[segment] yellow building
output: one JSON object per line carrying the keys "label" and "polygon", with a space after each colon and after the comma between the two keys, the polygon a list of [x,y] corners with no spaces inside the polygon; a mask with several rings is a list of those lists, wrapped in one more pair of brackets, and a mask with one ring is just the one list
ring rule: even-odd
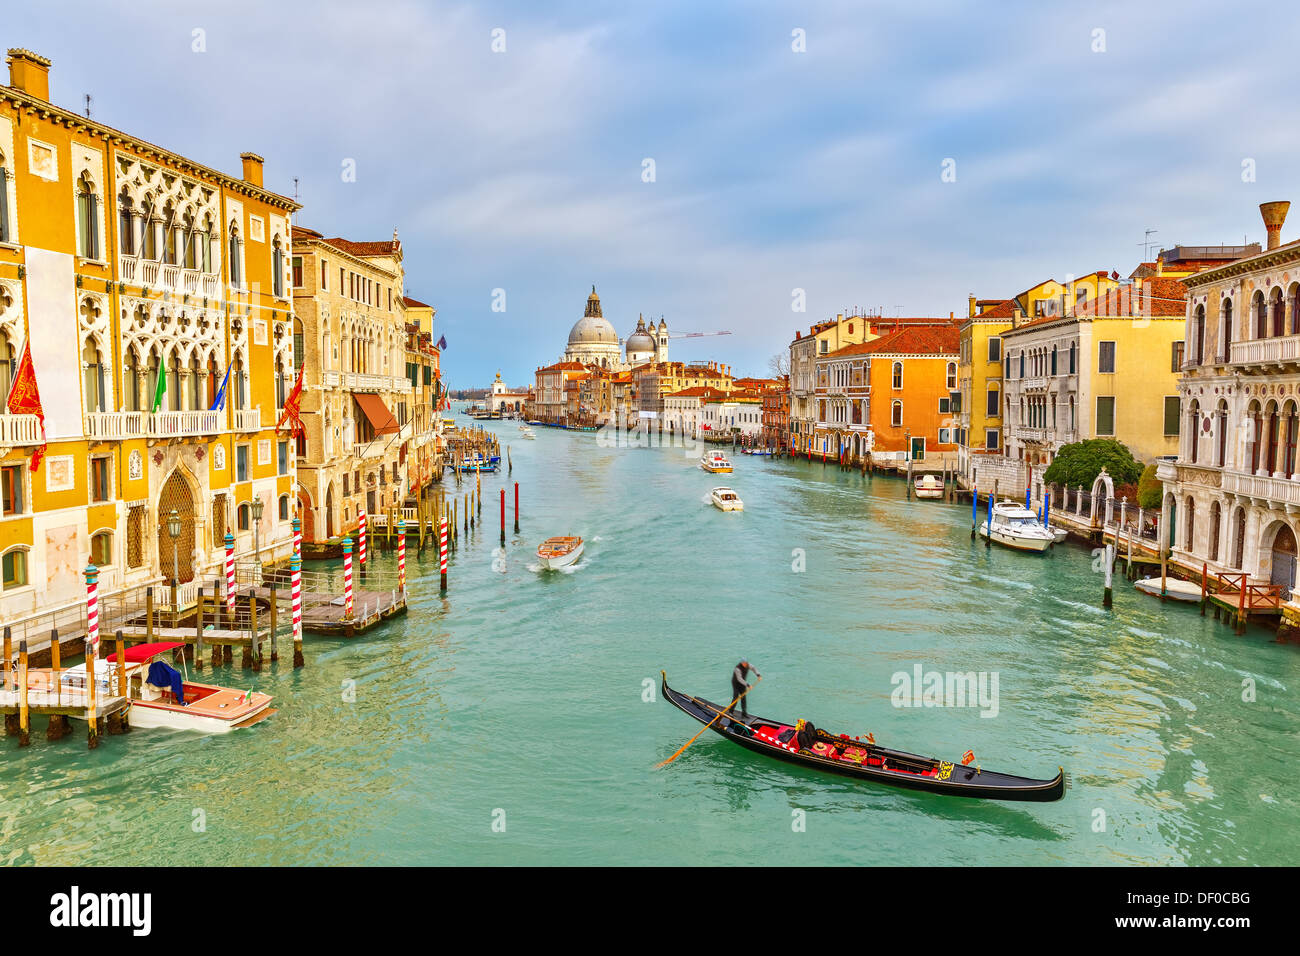
{"label": "yellow building", "polygon": [[[87,562],[99,567],[101,590],[177,579],[182,604],[191,602],[198,585],[221,577],[224,534],[231,527],[241,553],[259,545],[282,555],[290,542],[294,461],[287,434],[276,432],[277,413],[293,381],[293,306],[289,284],[289,218],[299,205],[264,188],[262,157],[245,152],[241,177],[229,175],[49,102],[49,61],[26,50],[9,50],[10,83],[0,89],[0,388],[9,395],[22,354],[29,348],[44,414],[44,435],[36,415],[0,413],[0,474],[4,489],[0,518],[0,555],[3,561],[0,620],[9,621],[83,597]],[[175,510],[180,534],[173,541],[166,520]],[[32,458],[44,443],[46,456],[34,469]]]}
{"label": "yellow building", "polygon": [[796,331],[795,338],[790,345],[790,405],[789,430],[791,449],[798,452],[806,452],[815,445],[814,433],[818,419],[818,409],[816,391],[816,359],[850,345],[872,341],[880,335],[873,330],[873,318],[860,315],[845,315],[841,313],[834,318],[811,326],[807,335]]}
{"label": "yellow building", "polygon": [[969,301],[967,320],[960,327],[958,389],[956,404],[958,473],[963,482],[969,486],[973,463],[979,455],[1000,452],[1002,444],[1002,334],[1012,327],[1013,300],[978,300],[972,295]]}

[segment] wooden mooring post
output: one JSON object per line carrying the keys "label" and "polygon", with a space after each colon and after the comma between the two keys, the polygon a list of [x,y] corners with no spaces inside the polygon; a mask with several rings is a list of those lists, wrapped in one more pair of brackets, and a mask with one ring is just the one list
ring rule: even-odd
{"label": "wooden mooring post", "polygon": [[1103,608],[1111,608],[1113,603],[1112,588],[1112,579],[1115,550],[1113,543],[1106,543],[1104,551],[1104,583]]}

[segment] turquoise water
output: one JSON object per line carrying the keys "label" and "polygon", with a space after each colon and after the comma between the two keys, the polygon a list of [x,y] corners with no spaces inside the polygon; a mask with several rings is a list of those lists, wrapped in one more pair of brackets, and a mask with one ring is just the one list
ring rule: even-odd
{"label": "turquoise water", "polygon": [[[0,740],[0,843],[6,862],[48,864],[788,863],[1057,864],[1295,864],[1300,807],[1291,772],[1300,762],[1300,650],[1256,629],[1241,637],[1194,609],[1145,597],[1117,578],[1113,611],[1101,610],[1102,583],[1086,550],[1068,545],[1037,558],[971,542],[969,507],[906,500],[902,481],[736,455],[734,475],[708,476],[682,448],[602,448],[594,435],[537,428],[537,441],[522,441],[511,423],[494,425],[513,453],[514,475],[484,476],[484,519],[451,561],[449,595],[438,598],[436,556],[410,553],[411,613],[353,641],[307,638],[307,667],[294,672],[288,656],[260,675],[225,667],[211,680],[273,693],[280,713],[252,730],[214,737],[139,730],[87,752],[83,734],[50,745],[39,725],[28,750]],[[700,728],[657,695],[661,667],[676,688],[725,701],[730,668],[745,655],[763,672],[750,711],[856,734],[871,730],[882,744],[952,759],[972,747],[981,766],[1046,778],[1064,764],[1074,781],[1064,800],[1047,805],[960,801],[827,777],[746,753],[709,732],[669,768],[650,769]],[[932,670],[998,674],[997,716],[975,707],[892,707],[893,675]],[[588,552],[572,573],[538,573],[532,551],[542,537],[581,533]],[[498,556],[497,490],[511,480],[521,483],[522,529]],[[726,515],[707,505],[708,488],[725,482],[744,497],[745,513]],[[1253,681],[1256,700],[1243,702],[1243,680]]]}

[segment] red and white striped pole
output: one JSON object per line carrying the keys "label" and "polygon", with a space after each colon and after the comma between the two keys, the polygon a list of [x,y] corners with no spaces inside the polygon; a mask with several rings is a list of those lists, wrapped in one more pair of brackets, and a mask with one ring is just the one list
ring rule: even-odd
{"label": "red and white striped pole", "polygon": [[235,616],[235,538],[228,527],[224,540],[225,550],[226,597],[227,613],[232,622]]}
{"label": "red and white striped pole", "polygon": [[440,518],[439,527],[440,580],[440,591],[445,594],[447,587],[447,518],[444,516]]}
{"label": "red and white striped pole", "polygon": [[87,627],[86,650],[87,670],[93,672],[93,662],[98,651],[99,635],[99,626],[97,592],[98,569],[93,563],[89,563],[84,570],[86,584],[87,604],[86,609]]}
{"label": "red and white striped pole", "polygon": [[301,557],[301,544],[302,540],[301,527],[301,520],[296,513],[292,521],[293,537],[293,554],[297,556]]}
{"label": "red and white striped pole", "polygon": [[406,583],[406,562],[405,558],[406,542],[406,526],[404,517],[398,519],[397,527],[398,531],[398,586],[404,596]]}
{"label": "red and white striped pole", "polygon": [[350,538],[345,538],[343,543],[344,577],[345,619],[351,619],[353,611],[353,582],[352,559],[353,546]]}
{"label": "red and white striped pole", "polygon": [[358,553],[358,558],[361,571],[364,575],[367,559],[367,549],[366,545],[367,531],[367,517],[364,508],[359,510]]}
{"label": "red and white striped pole", "polygon": [[301,593],[301,557],[295,553],[291,559],[291,583],[292,621],[294,648],[294,667],[303,667],[302,648],[302,616]]}

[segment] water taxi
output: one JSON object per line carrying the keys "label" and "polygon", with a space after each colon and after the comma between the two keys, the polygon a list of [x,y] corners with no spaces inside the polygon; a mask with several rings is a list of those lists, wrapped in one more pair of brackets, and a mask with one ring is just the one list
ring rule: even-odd
{"label": "water taxi", "polygon": [[915,478],[914,485],[914,493],[918,499],[938,499],[942,498],[944,490],[943,480],[932,474],[924,474]]}
{"label": "water taxi", "polygon": [[710,497],[712,504],[717,508],[725,512],[734,511],[744,511],[743,502],[733,489],[727,487],[716,487],[711,490]]}
{"label": "water taxi", "polygon": [[[168,663],[174,650],[185,647],[184,642],[158,642],[136,645],[125,650],[123,668],[126,680],[126,694],[119,689],[117,657],[115,653],[95,662],[95,686],[100,697],[127,696],[131,703],[128,720],[132,728],[160,728],[208,733],[223,733],[253,725],[272,716],[276,711],[270,708],[273,697],[260,692],[239,690],[187,680]],[[85,662],[59,671],[57,692],[75,697],[85,694],[87,679]],[[55,694],[52,668],[30,669],[28,683],[29,691]]]}
{"label": "water taxi", "polygon": [[577,562],[583,553],[584,547],[583,538],[576,536],[559,536],[546,539],[538,546],[537,553],[538,558],[543,568],[555,570],[570,566]]}
{"label": "water taxi", "polygon": [[979,532],[981,536],[1013,549],[1041,553],[1055,542],[1055,534],[1043,525],[1035,512],[1013,502],[1000,502],[993,505],[991,531],[989,518],[980,524]]}
{"label": "water taxi", "polygon": [[700,459],[700,467],[707,472],[714,473],[731,473],[733,470],[732,465],[728,459],[720,452],[715,451],[707,454]]}
{"label": "water taxi", "polygon": [[536,434],[530,426],[522,426],[520,436],[521,438],[531,440],[536,438]]}

